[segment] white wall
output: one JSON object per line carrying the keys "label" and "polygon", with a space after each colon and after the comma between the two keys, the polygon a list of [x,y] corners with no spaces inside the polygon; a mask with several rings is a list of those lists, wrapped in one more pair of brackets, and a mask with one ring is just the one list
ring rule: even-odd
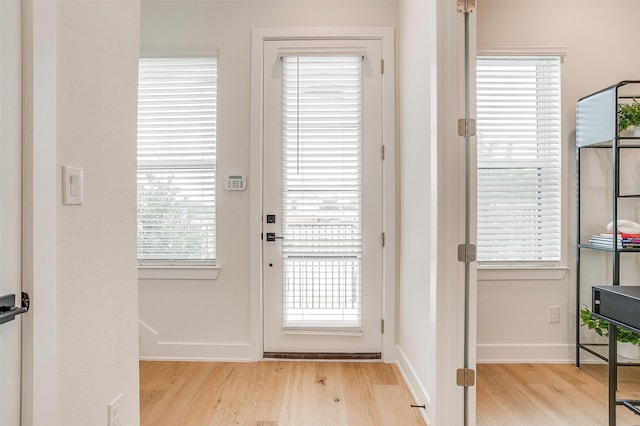
{"label": "white wall", "polygon": [[[250,103],[250,52],[251,28],[256,27],[352,26],[396,26],[397,16],[396,3],[391,1],[212,1],[205,2],[184,1],[143,1],[141,12],[141,48],[168,48],[213,47],[219,50],[218,79],[217,178],[220,183],[229,174],[249,175]],[[169,358],[188,359],[251,359],[263,349],[251,347],[251,317],[261,312],[251,312],[249,273],[249,240],[260,236],[248,234],[250,214],[261,213],[249,211],[249,191],[231,193],[220,189],[217,193],[217,261],[221,268],[218,280],[205,282],[140,280],[139,295],[141,349],[140,357],[150,359]],[[252,185],[252,177],[248,175],[248,185]]]}
{"label": "white wall", "polygon": [[[135,0],[118,1],[59,1],[57,23],[57,174],[48,178],[58,182],[57,211],[49,213],[57,215],[57,330],[58,422],[48,419],[47,424],[78,426],[106,424],[108,403],[121,393],[122,424],[129,425],[139,424],[137,311],[136,228],[136,153],[137,63],[139,39],[139,3]],[[84,205],[69,206],[60,204],[60,172],[62,164],[84,167]],[[39,309],[35,299],[32,308]]]}
{"label": "white wall", "polygon": [[434,417],[433,397],[436,386],[436,332],[435,255],[435,241],[437,237],[432,224],[437,219],[436,204],[432,196],[436,183],[436,170],[435,133],[433,129],[437,122],[435,107],[436,101],[433,86],[437,80],[436,53],[436,2],[412,2],[406,1],[399,4],[398,59],[399,66],[398,79],[398,124],[400,136],[399,153],[399,163],[400,199],[398,216],[400,220],[399,242],[398,328],[397,341],[399,362],[420,403],[427,404],[427,416],[431,421]]}
{"label": "white wall", "polygon": [[[514,361],[570,361],[574,359],[575,267],[575,105],[579,98],[623,80],[640,79],[640,57],[634,53],[636,49],[623,43],[637,38],[637,17],[640,13],[640,2],[627,0],[577,2],[568,0],[524,2],[519,1],[483,0],[478,6],[478,49],[504,46],[530,48],[566,48],[567,54],[562,65],[562,136],[563,174],[563,265],[570,266],[569,270],[541,271],[523,271],[514,274],[497,271],[479,271],[478,320],[478,360],[507,362]],[[547,307],[552,305],[561,306],[560,324],[547,324]]]}
{"label": "white wall", "polygon": [[[463,389],[454,385],[455,369],[463,367],[464,297],[463,264],[457,261],[456,245],[463,241],[464,229],[462,220],[464,212],[461,186],[464,174],[463,146],[456,132],[456,119],[461,116],[463,85],[461,25],[463,15],[456,12],[456,3],[451,1],[403,1],[399,3],[398,70],[399,106],[398,123],[400,138],[399,152],[400,200],[398,315],[397,350],[398,362],[419,404],[426,404],[425,413],[429,424],[463,424]],[[476,410],[472,402],[470,407],[472,414]]]}

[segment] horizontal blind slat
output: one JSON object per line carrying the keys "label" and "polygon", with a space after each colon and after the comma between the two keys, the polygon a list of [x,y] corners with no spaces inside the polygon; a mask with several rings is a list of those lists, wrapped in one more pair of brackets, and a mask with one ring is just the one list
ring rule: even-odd
{"label": "horizontal blind slat", "polygon": [[361,324],[362,212],[362,101],[361,57],[317,56],[287,56],[282,58],[283,68],[283,227],[284,283],[283,308],[285,329],[317,327],[359,328]]}
{"label": "horizontal blind slat", "polygon": [[142,58],[139,63],[138,148],[138,257],[141,262],[148,261],[158,264],[188,261],[211,263],[215,260],[215,187],[217,90],[217,60],[213,58]]}
{"label": "horizontal blind slat", "polygon": [[558,261],[560,256],[560,62],[558,57],[486,57],[477,59],[477,161],[478,261]]}

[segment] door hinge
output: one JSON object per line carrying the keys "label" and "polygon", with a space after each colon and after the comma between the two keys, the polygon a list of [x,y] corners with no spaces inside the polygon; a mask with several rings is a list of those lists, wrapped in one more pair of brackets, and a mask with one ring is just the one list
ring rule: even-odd
{"label": "door hinge", "polygon": [[458,136],[469,137],[476,135],[476,119],[458,119]]}
{"label": "door hinge", "polygon": [[457,370],[456,379],[457,386],[464,387],[470,387],[475,385],[475,370],[467,368],[462,368]]}
{"label": "door hinge", "polygon": [[385,147],[383,144],[381,147],[381,159],[384,160],[385,158]]}
{"label": "door hinge", "polygon": [[385,232],[381,233],[381,246],[384,247],[385,245],[385,233],[383,233]]}
{"label": "door hinge", "polygon": [[381,59],[381,74],[384,74],[385,64],[384,59]]}
{"label": "door hinge", "polygon": [[458,244],[458,260],[461,262],[471,262],[476,261],[476,246],[473,244]]}
{"label": "door hinge", "polygon": [[384,334],[384,319],[381,319],[381,333]]}
{"label": "door hinge", "polygon": [[457,11],[461,13],[470,13],[475,11],[476,1],[474,0],[457,0]]}

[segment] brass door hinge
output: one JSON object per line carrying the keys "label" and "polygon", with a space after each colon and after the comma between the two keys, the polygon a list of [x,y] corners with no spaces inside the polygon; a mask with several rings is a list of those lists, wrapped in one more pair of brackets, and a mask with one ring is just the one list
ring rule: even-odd
{"label": "brass door hinge", "polygon": [[457,11],[461,13],[470,13],[475,11],[476,4],[476,0],[457,0]]}
{"label": "brass door hinge", "polygon": [[456,385],[462,387],[470,387],[475,385],[475,370],[467,368],[462,368],[457,370]]}
{"label": "brass door hinge", "polygon": [[469,137],[476,135],[476,120],[472,119],[458,119],[458,136]]}
{"label": "brass door hinge", "polygon": [[461,262],[471,262],[476,261],[477,255],[476,251],[476,246],[472,244],[458,244],[458,260]]}

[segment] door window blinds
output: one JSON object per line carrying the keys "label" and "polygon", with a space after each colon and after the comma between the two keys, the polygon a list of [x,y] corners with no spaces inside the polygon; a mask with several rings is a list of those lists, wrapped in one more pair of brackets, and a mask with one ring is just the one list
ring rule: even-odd
{"label": "door window blinds", "polygon": [[328,328],[355,329],[361,326],[362,278],[362,56],[322,56],[283,56],[283,267],[283,327],[298,329],[324,329]]}
{"label": "door window blinds", "polygon": [[141,264],[180,264],[184,263],[213,264],[215,257],[215,198],[217,63],[216,58],[141,58],[139,65],[138,151],[138,259]]}
{"label": "door window blinds", "polygon": [[535,261],[557,263],[560,259],[561,183],[560,66],[560,57],[483,57],[477,59],[477,157],[478,261],[513,263]]}

